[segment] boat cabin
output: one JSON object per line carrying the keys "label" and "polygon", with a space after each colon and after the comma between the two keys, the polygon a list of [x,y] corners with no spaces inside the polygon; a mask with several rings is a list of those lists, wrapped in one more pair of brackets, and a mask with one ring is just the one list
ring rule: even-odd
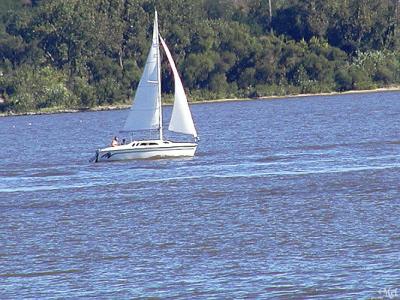
{"label": "boat cabin", "polygon": [[159,140],[161,141],[148,141],[132,142],[132,147],[143,147],[154,146],[158,146],[168,144],[172,143],[169,141],[163,141]]}

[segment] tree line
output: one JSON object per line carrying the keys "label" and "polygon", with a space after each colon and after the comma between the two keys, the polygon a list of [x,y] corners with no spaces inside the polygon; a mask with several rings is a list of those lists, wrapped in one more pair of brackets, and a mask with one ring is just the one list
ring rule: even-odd
{"label": "tree line", "polygon": [[[155,7],[159,13],[160,32],[171,48],[186,89],[193,100],[232,97],[248,97],[368,89],[400,83],[400,0],[161,0],[2,0],[0,7],[0,111],[21,112],[50,108],[81,108],[129,102],[138,83],[148,50]],[[170,70],[162,72],[163,93],[171,93]]]}

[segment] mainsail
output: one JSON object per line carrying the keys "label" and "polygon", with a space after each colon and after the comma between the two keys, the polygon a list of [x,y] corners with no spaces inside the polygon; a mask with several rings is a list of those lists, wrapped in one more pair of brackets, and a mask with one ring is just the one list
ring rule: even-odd
{"label": "mainsail", "polygon": [[146,130],[149,129],[159,129],[161,124],[161,106],[160,67],[159,39],[157,15],[155,16],[152,43],[146,62],[143,74],[140,80],[132,106],[122,131]]}
{"label": "mainsail", "polygon": [[160,37],[161,43],[164,49],[173,73],[174,78],[175,88],[174,103],[170,123],[168,129],[171,131],[192,135],[197,138],[197,133],[194,125],[192,117],[182,83],[175,64],[171,54],[165,42],[161,36]]}

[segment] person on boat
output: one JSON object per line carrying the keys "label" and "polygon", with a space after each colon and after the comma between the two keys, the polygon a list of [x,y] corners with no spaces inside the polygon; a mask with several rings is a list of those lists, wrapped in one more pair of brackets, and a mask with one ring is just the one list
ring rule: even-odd
{"label": "person on boat", "polygon": [[119,144],[119,143],[118,139],[115,135],[113,139],[112,138],[111,146],[114,147],[118,146]]}

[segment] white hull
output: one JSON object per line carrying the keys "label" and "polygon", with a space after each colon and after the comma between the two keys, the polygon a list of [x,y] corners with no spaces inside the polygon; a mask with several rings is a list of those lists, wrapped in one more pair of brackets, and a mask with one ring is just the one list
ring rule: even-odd
{"label": "white hull", "polygon": [[153,140],[148,141],[135,141],[125,145],[121,145],[114,147],[107,147],[96,151],[95,162],[118,161],[127,160],[159,158],[178,157],[193,157],[197,147],[197,143],[179,143],[167,141]]}

